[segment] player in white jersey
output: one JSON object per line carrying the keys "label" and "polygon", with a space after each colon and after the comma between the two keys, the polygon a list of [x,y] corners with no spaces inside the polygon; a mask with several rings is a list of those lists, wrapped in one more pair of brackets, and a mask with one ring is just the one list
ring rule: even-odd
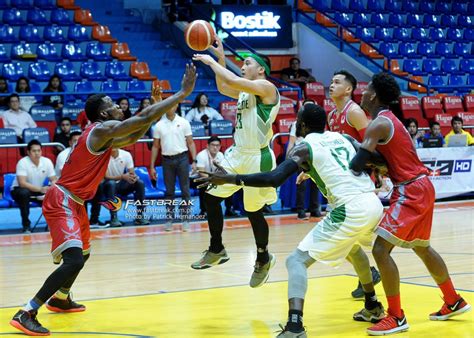
{"label": "player in white jersey", "polygon": [[[195,54],[193,60],[202,62],[211,67],[215,74],[217,86],[220,93],[230,97],[238,99],[238,110],[235,123],[234,145],[227,150],[224,155],[224,160],[220,163],[228,172],[238,174],[247,174],[271,171],[276,165],[275,156],[269,147],[269,143],[273,135],[272,126],[280,107],[280,97],[276,87],[265,78],[270,74],[269,62],[262,56],[251,54],[245,55],[240,77],[225,68],[225,56],[221,41],[216,37],[216,47],[212,47],[219,61],[209,55]],[[252,226],[257,248],[257,256],[252,276],[249,283],[251,287],[258,287],[264,284],[268,278],[269,271],[275,263],[275,256],[268,252],[268,245],[269,229],[262,210],[267,204],[274,204],[277,200],[276,190],[270,187],[260,188],[244,187],[244,207]],[[204,199],[208,215],[209,229],[211,236],[209,249],[205,251],[200,260],[190,266],[195,269],[204,269],[215,265],[224,263],[229,260],[222,241],[223,221],[221,201],[242,188],[234,185],[225,185],[209,189]]]}
{"label": "player in white jersey", "polygon": [[[371,276],[369,261],[354,259],[361,256],[357,251],[362,250],[360,245],[371,245],[374,231],[383,214],[383,206],[374,192],[375,187],[368,174],[364,172],[357,176],[349,169],[349,163],[356,153],[354,146],[346,137],[338,133],[325,131],[326,115],[322,108],[313,104],[307,104],[299,111],[297,122],[298,133],[306,138],[291,151],[288,158],[274,170],[268,173],[245,175],[224,174],[224,169],[207,177],[196,180],[208,184],[235,184],[239,186],[276,187],[283,184],[285,180],[298,171],[300,167],[304,169],[328,200],[332,209],[307,235],[299,244],[297,249],[287,258],[286,263],[289,275],[288,282],[289,315],[287,325],[277,337],[307,337],[302,322],[304,299],[307,287],[307,268],[317,261],[333,266],[338,266],[349,256],[361,281],[365,292],[365,307],[353,315],[353,320],[376,322],[384,317],[384,309],[376,297]],[[382,164],[382,159],[376,153],[372,159],[372,163]]]}

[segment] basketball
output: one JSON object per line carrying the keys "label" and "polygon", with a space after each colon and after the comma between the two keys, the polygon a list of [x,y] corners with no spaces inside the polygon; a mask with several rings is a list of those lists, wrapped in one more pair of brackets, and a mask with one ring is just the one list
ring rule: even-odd
{"label": "basketball", "polygon": [[192,49],[196,51],[203,51],[209,48],[209,47],[214,41],[214,31],[211,25],[207,21],[201,20],[196,20],[189,23],[186,28],[184,32],[185,36],[185,40],[188,46]]}

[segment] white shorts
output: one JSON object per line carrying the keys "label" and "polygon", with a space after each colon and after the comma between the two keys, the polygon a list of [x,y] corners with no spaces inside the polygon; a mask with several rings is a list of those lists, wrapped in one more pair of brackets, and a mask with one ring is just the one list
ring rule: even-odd
{"label": "white shorts", "polygon": [[[259,173],[273,170],[276,166],[276,161],[273,151],[267,147],[258,151],[252,151],[232,146],[224,153],[224,158],[220,164],[229,174],[248,174]],[[244,209],[249,212],[254,212],[259,210],[266,204],[271,205],[277,201],[276,189],[271,187],[267,188],[240,186],[225,184],[209,190],[208,193],[217,197],[226,198],[230,196],[240,189],[243,189]]]}
{"label": "white shorts", "polygon": [[333,266],[337,266],[344,261],[354,245],[359,244],[365,246],[371,246],[373,238],[374,232],[383,215],[383,207],[378,197],[373,193],[368,193],[358,196],[348,203],[337,207],[330,211],[306,236],[298,245],[298,249],[309,254],[313,258],[318,261]]}

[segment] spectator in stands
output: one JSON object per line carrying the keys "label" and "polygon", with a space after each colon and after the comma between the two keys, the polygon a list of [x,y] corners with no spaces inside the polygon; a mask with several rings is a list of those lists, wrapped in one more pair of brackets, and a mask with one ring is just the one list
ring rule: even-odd
{"label": "spectator in stands", "polygon": [[[0,94],[4,94],[9,93],[9,90],[7,80],[2,76],[0,76]],[[6,110],[8,107],[8,96],[1,96],[0,99],[0,110]]]}
{"label": "spectator in stands", "polygon": [[14,200],[18,203],[22,219],[23,233],[30,233],[29,208],[30,199],[33,198],[41,202],[44,195],[50,186],[44,186],[45,179],[49,178],[50,183],[54,184],[57,180],[55,173],[53,164],[51,160],[42,156],[42,148],[41,143],[37,140],[31,140],[27,146],[27,156],[23,157],[17,164],[16,169],[16,178],[12,185],[12,189],[11,194]]}
{"label": "spectator in stands", "polygon": [[124,115],[124,119],[123,117],[124,121],[132,116],[130,109],[130,103],[128,98],[126,97],[122,97],[117,100],[117,103],[122,111]]}
{"label": "spectator in stands", "polygon": [[[305,203],[306,187],[309,183],[310,195],[309,205],[310,217],[321,217],[321,214],[319,202],[319,192],[317,187],[315,183],[311,180],[307,180],[298,183],[296,190],[296,200],[297,218],[301,220],[308,219],[307,215],[305,211]],[[292,148],[305,140],[297,132],[296,125],[296,121],[291,124],[290,130],[290,134],[289,141],[286,152],[286,157],[287,157]],[[314,100],[305,100],[302,106],[309,103],[315,104]]]}
{"label": "spectator in stands", "polygon": [[68,147],[60,152],[57,157],[56,160],[56,164],[55,168],[56,176],[59,178],[61,175],[62,170],[67,159],[72,149],[73,145],[77,142],[81,135],[81,131],[74,131],[69,134],[68,145]]}
{"label": "spectator in stands", "polygon": [[[135,200],[140,202],[137,207],[137,213],[134,222],[137,225],[146,225],[151,223],[145,218],[144,211],[143,201],[145,198],[145,189],[144,182],[135,174],[132,156],[129,152],[121,149],[113,149],[107,171],[104,180],[101,184],[105,200],[112,200],[117,195],[126,196],[133,192]],[[124,224],[118,220],[117,211],[110,210],[111,218],[110,225],[113,227],[119,227]]]}
{"label": "spectator in stands", "polygon": [[64,87],[61,78],[57,75],[53,75],[49,80],[48,84],[43,92],[52,93],[57,93],[55,94],[43,96],[43,105],[51,106],[56,109],[61,109],[64,104],[64,96],[58,93],[64,92]]}
{"label": "spectator in stands", "polygon": [[[197,162],[196,166],[197,170],[203,170],[209,172],[215,172],[217,168],[214,163],[221,163],[224,158],[224,154],[220,151],[221,145],[221,140],[216,136],[211,136],[206,143],[208,143],[207,147],[197,154],[196,158]],[[225,205],[226,207],[225,216],[231,217],[233,216],[237,216],[237,214],[233,209],[232,201],[233,199],[233,195],[225,199]],[[206,210],[204,200],[204,196],[206,188],[199,189],[200,215],[206,215]],[[199,176],[203,177],[207,177],[207,175],[203,173],[199,173]]]}
{"label": "spectator in stands", "polygon": [[464,130],[463,129],[463,120],[462,118],[458,116],[454,116],[451,121],[452,130],[445,136],[446,145],[449,146],[449,143],[451,136],[456,135],[466,135],[466,147],[467,145],[471,146],[474,145],[474,139],[472,135],[468,132]]}
{"label": "spectator in stands", "polygon": [[295,57],[290,59],[289,66],[288,68],[284,68],[281,72],[281,79],[286,82],[293,82],[298,83],[303,90],[306,83],[311,82],[315,82],[316,80],[309,72],[301,68],[300,67],[300,60]]}
{"label": "spectator in stands", "polygon": [[[62,117],[59,124],[60,129],[60,133],[55,133],[53,142],[57,142],[63,144],[63,146],[67,148],[69,145],[70,137],[72,122],[70,118],[68,117]],[[58,146],[58,150],[60,151],[63,149],[59,147]]]}
{"label": "spectator in stands", "polygon": [[22,134],[24,129],[29,128],[34,128],[38,126],[33,119],[30,114],[20,109],[20,97],[16,94],[11,94],[8,99],[9,110],[5,111],[2,117],[3,117],[5,128],[10,128],[14,129],[19,143],[23,142]]}
{"label": "spectator in stands", "polygon": [[[154,141],[151,153],[150,175],[152,179],[157,180],[157,175],[154,167],[160,147],[162,150],[162,161],[164,180],[166,190],[165,199],[173,202],[175,197],[175,187],[176,177],[178,177],[182,193],[182,198],[184,203],[180,205],[181,213],[183,220],[183,231],[189,231],[190,204],[189,163],[188,150],[191,154],[192,160],[192,170],[196,171],[196,147],[192,137],[192,133],[190,124],[186,119],[181,117],[176,113],[178,106],[174,106],[155,126],[153,132],[153,137]],[[166,231],[171,231],[173,226],[174,204],[167,207],[166,223],[165,228]]]}
{"label": "spectator in stands", "polygon": [[424,135],[423,140],[434,139],[439,139],[440,144],[444,147],[446,146],[446,143],[444,138],[441,132],[441,128],[439,123],[435,121],[434,121],[430,123],[430,132],[429,132]]}
{"label": "spectator in stands", "polygon": [[151,99],[148,97],[147,97],[140,100],[140,104],[138,110],[134,113],[136,114],[140,112],[147,107],[151,105]]}
{"label": "spectator in stands", "polygon": [[192,106],[188,113],[186,115],[186,119],[190,122],[202,122],[207,127],[210,120],[221,120],[223,119],[222,115],[213,108],[209,106],[208,102],[208,98],[206,94],[200,92],[196,97]]}
{"label": "spectator in stands", "polygon": [[418,121],[414,118],[408,118],[405,122],[405,126],[410,135],[412,139],[413,145],[417,148],[421,148],[422,146],[422,142],[424,134],[423,131],[419,131],[418,128]]}
{"label": "spectator in stands", "polygon": [[[19,94],[27,93],[31,93],[30,83],[28,78],[22,76],[17,80],[16,85],[15,92]],[[21,104],[20,108],[25,111],[29,112],[31,107],[36,103],[36,97],[31,95],[22,95],[21,98]]]}

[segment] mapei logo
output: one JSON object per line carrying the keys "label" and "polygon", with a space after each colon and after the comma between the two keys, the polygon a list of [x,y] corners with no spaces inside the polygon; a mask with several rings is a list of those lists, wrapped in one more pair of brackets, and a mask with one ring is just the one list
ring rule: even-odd
{"label": "mapei logo", "polygon": [[234,13],[226,11],[221,12],[221,24],[223,28],[228,29],[280,29],[281,27],[278,22],[281,16],[275,15],[271,12],[264,11],[256,14],[247,16],[243,15],[235,15]]}
{"label": "mapei logo", "polygon": [[464,173],[467,172],[471,172],[472,164],[472,160],[456,160],[454,166],[454,172]]}
{"label": "mapei logo", "polygon": [[118,211],[121,209],[122,205],[122,200],[118,197],[114,197],[114,199],[111,199],[104,202],[100,202],[101,206],[102,205],[109,210],[114,211]]}

